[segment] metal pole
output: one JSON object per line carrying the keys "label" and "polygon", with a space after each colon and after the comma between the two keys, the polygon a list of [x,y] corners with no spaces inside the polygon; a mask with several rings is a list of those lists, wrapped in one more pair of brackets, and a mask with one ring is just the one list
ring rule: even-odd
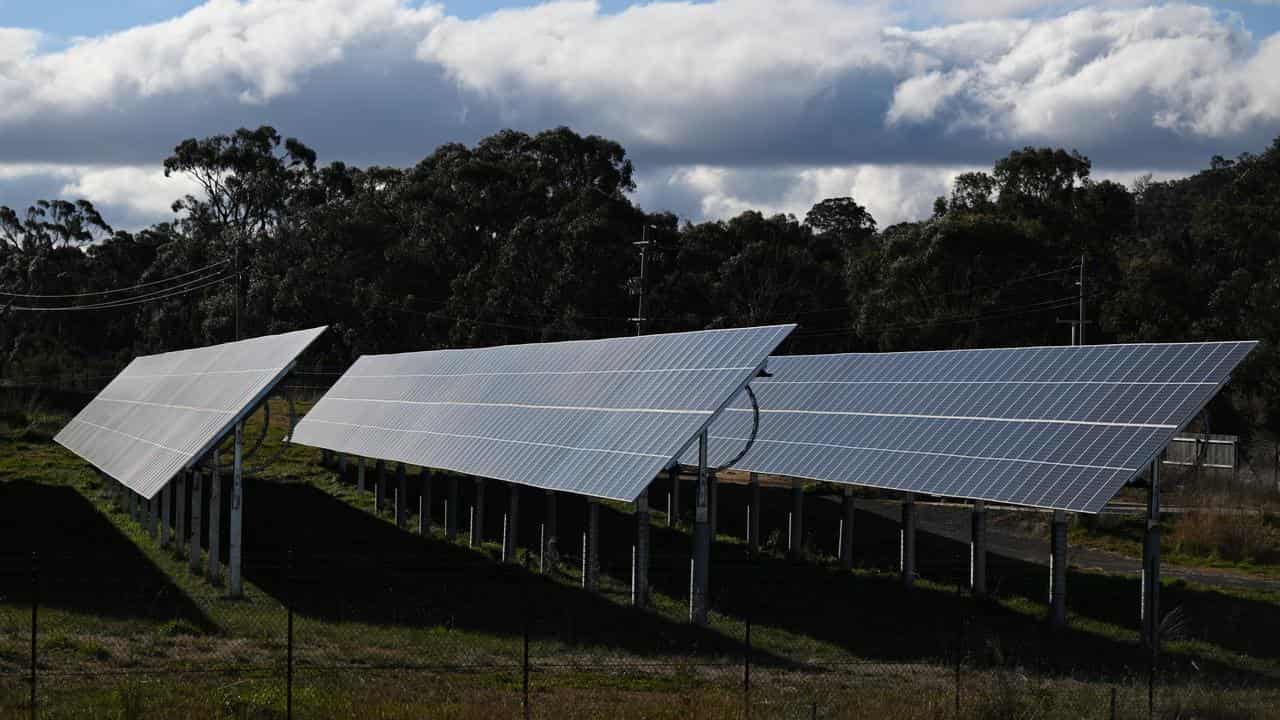
{"label": "metal pole", "polygon": [[482,547],[484,541],[485,485],[485,479],[477,476],[474,480],[474,494],[473,515],[471,531],[471,543],[473,547]]}
{"label": "metal pole", "polygon": [[170,538],[171,508],[171,493],[170,484],[167,484],[161,488],[160,497],[160,510],[161,518],[159,540],[160,547],[164,548],[168,546]]}
{"label": "metal pole", "polygon": [[556,492],[552,490],[546,490],[543,526],[542,551],[544,559],[543,565],[545,570],[554,571],[554,565],[545,561],[553,545],[558,546],[557,531],[556,506],[557,505]]}
{"label": "metal pole", "polygon": [[519,507],[519,485],[512,483],[510,485],[509,506],[504,531],[503,562],[515,562],[517,558],[518,547]]}
{"label": "metal pole", "polygon": [[204,492],[201,471],[193,470],[191,476],[192,480],[190,502],[191,524],[189,530],[189,571],[193,574],[199,574],[201,567],[202,509]]}
{"label": "metal pole", "polygon": [[229,567],[229,593],[231,597],[239,597],[243,596],[242,579],[242,526],[243,504],[242,464],[243,448],[243,421],[236,423],[235,432],[234,461],[230,508]]}
{"label": "metal pole", "polygon": [[363,457],[359,457],[357,461],[357,488],[360,493],[364,493],[366,490],[366,459]]}
{"label": "metal pole", "polygon": [[709,518],[711,533],[713,540],[718,534],[719,529],[718,522],[718,490],[719,484],[717,475],[713,470],[708,472],[708,483],[710,499]]}
{"label": "metal pole", "polygon": [[599,566],[599,503],[593,498],[587,498],[587,526],[584,535],[584,572],[583,585],[586,590],[594,591],[598,589]]}
{"label": "metal pole", "polygon": [[913,494],[907,493],[903,501],[902,508],[902,523],[900,533],[900,567],[904,586],[909,589],[913,587],[916,574],[916,507]]}
{"label": "metal pole", "polygon": [[384,460],[378,459],[375,465],[375,493],[374,506],[375,514],[381,516],[384,510],[384,502],[386,482],[386,466]]}
{"label": "metal pole", "polygon": [[1055,509],[1051,525],[1050,590],[1050,618],[1052,627],[1061,628],[1066,626],[1066,581],[1067,559],[1067,527],[1065,511]]}
{"label": "metal pole", "polygon": [[1085,314],[1084,291],[1085,256],[1083,253],[1080,257],[1079,275],[1078,326],[1078,331],[1076,335],[1078,345],[1085,345]]}
{"label": "metal pole", "polygon": [[[668,527],[679,527],[679,520],[681,511],[680,506],[680,469],[679,465],[673,465],[669,470],[670,481],[672,486],[668,522]],[[1280,451],[1278,451],[1278,457],[1280,457]]]}
{"label": "metal pole", "polygon": [[217,584],[221,582],[220,551],[221,484],[221,476],[216,447],[213,454],[213,468],[210,480],[208,539],[207,578],[210,583]]}
{"label": "metal pole", "polygon": [[403,530],[407,525],[407,499],[406,470],[403,463],[398,463],[396,473],[396,482],[397,482],[394,501],[394,514],[397,527]]}
{"label": "metal pole", "polygon": [[690,607],[690,621],[697,625],[704,626],[708,623],[709,597],[709,568],[712,538],[709,522],[709,484],[707,460],[708,448],[707,432],[705,428],[699,435],[698,466],[694,531],[693,542],[693,554]]}
{"label": "metal pole", "polygon": [[841,568],[845,570],[851,570],[853,566],[853,546],[855,506],[851,487],[845,485],[842,489],[842,506],[843,516],[841,525],[840,544],[840,560]]}
{"label": "metal pole", "polygon": [[1158,650],[1159,638],[1159,574],[1160,530],[1159,526],[1160,498],[1159,476],[1160,462],[1159,458],[1151,464],[1149,477],[1148,508],[1144,541],[1144,552],[1142,594],[1143,599],[1142,610],[1143,643],[1151,649],[1153,658]]}
{"label": "metal pole", "polygon": [[458,492],[458,479],[456,475],[451,474],[448,476],[447,489],[447,496],[445,506],[445,534],[448,540],[456,540],[457,536]]}
{"label": "metal pole", "polygon": [[973,504],[971,516],[971,564],[970,583],[971,591],[974,597],[984,597],[987,592],[987,511],[984,501],[976,500]]}
{"label": "metal pole", "polygon": [[188,495],[187,491],[191,471],[179,474],[176,480],[175,524],[175,543],[180,556],[185,551],[187,543],[186,522],[186,516],[188,505],[187,499]]}
{"label": "metal pole", "polygon": [[432,499],[432,480],[431,471],[424,467],[420,471],[421,490],[419,508],[419,534],[428,537],[431,533]]}
{"label": "metal pole", "polygon": [[647,486],[640,494],[636,501],[637,540],[635,554],[635,569],[633,583],[633,604],[638,607],[648,606],[649,592],[650,517],[649,496],[649,490]]}
{"label": "metal pole", "polygon": [[753,554],[758,553],[760,545],[760,537],[759,533],[760,525],[761,494],[759,477],[758,473],[752,472],[749,477],[751,496],[749,508],[748,529],[748,544],[749,552]]}
{"label": "metal pole", "polygon": [[804,495],[802,483],[799,478],[793,478],[791,490],[792,498],[792,514],[790,532],[790,542],[789,553],[791,561],[800,562],[803,558],[803,511]]}

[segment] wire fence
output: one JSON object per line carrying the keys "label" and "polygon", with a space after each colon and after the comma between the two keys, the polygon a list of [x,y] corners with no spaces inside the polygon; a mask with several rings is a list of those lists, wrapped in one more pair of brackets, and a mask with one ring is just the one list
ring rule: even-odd
{"label": "wire fence", "polygon": [[[72,572],[85,558],[0,555],[0,717],[415,717],[649,717],[847,718],[879,715],[946,718],[1193,717],[1198,706],[1219,708],[1221,717],[1267,717],[1279,695],[1271,684],[1202,682],[1173,672],[1156,677],[1138,665],[1125,672],[1102,657],[1093,665],[1078,658],[1089,646],[1055,654],[1053,645],[1080,641],[1045,632],[1025,652],[1007,643],[1001,617],[963,592],[868,618],[865,612],[844,614],[783,584],[760,582],[748,597],[720,598],[709,629],[674,620],[670,607],[638,609],[617,602],[618,582],[594,594],[572,586],[573,563],[540,574],[527,555],[525,566],[488,562],[487,578],[477,580],[477,564],[424,566],[401,559],[287,555],[245,568],[254,585],[243,598],[231,599],[214,586],[206,593],[183,592],[162,578],[111,581]],[[374,565],[353,581],[346,579],[353,562]],[[845,630],[828,637],[812,628],[822,625]],[[866,633],[865,644],[846,640]],[[900,645],[879,638],[900,636]]]}

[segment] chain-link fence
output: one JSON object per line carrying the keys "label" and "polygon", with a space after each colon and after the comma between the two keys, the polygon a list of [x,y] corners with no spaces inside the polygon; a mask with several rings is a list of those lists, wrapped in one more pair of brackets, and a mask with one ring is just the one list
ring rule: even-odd
{"label": "chain-link fence", "polygon": [[[246,564],[247,595],[233,600],[215,585],[202,592],[180,591],[164,574],[112,578],[88,548],[84,557],[5,555],[0,563],[0,713],[6,717],[656,717],[849,718],[862,717],[1198,717],[1197,708],[1216,708],[1216,717],[1267,717],[1280,694],[1266,682],[1187,675],[1172,667],[1152,678],[1141,651],[1070,630],[1028,632],[1031,621],[956,592],[930,587],[905,592],[889,573],[856,578],[862,595],[893,597],[895,606],[850,602],[843,590],[817,597],[812,577],[803,585],[783,567],[721,563],[711,626],[693,627],[665,592],[647,610],[631,607],[622,569],[605,566],[599,593],[579,588],[574,557],[542,574],[530,555],[520,564],[502,564],[460,547],[461,562],[423,562],[421,557],[281,554],[275,561]],[[830,582],[852,583],[835,570],[796,567],[794,574],[828,574]]]}

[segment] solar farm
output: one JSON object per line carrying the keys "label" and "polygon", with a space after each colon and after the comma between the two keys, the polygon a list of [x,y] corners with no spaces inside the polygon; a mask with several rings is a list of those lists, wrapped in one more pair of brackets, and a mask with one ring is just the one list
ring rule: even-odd
{"label": "solar farm", "polygon": [[[42,668],[46,693],[92,694],[102,674],[114,678],[111,691],[192,714],[179,696],[222,697],[222,713],[237,716],[662,717],[859,717],[912,704],[918,717],[1049,717],[1154,712],[1157,668],[1167,667],[1166,697],[1195,700],[1198,677],[1219,676],[1245,687],[1277,669],[1250,663],[1246,629],[1192,640],[1185,627],[1230,606],[1231,624],[1268,621],[1272,609],[1262,595],[1229,602],[1194,582],[1161,580],[1161,454],[1223,388],[1256,343],[1246,341],[807,355],[776,355],[794,324],[360,357],[313,402],[296,403],[282,388],[325,327],[137,358],[59,430],[54,441],[69,451],[49,467],[85,494],[78,511],[124,533],[125,541],[64,540],[65,554],[32,559],[32,583],[6,607],[5,623],[19,640],[30,604],[30,689],[33,709]],[[1072,528],[1099,523],[1117,496],[1142,504],[1136,577],[1082,570],[1073,563]],[[994,518],[1044,517],[1042,565],[992,550]],[[968,517],[961,538],[921,524],[942,513]],[[19,643],[0,648],[8,678],[21,678]],[[1267,705],[1276,696],[1243,689],[1229,703]],[[1004,705],[1015,691],[1044,700],[1026,712]],[[63,637],[38,658],[38,632]],[[148,566],[144,581],[122,568]],[[9,561],[6,578],[24,571]]]}

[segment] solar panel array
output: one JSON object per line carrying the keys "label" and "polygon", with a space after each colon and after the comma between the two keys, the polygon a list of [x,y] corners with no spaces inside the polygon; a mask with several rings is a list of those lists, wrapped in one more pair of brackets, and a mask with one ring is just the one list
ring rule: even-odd
{"label": "solar panel array", "polygon": [[136,358],[55,436],[56,441],[149,500],[182,470],[199,459],[261,400],[288,371],[298,356],[326,329],[318,328]]}
{"label": "solar panel array", "polygon": [[420,352],[360,357],[298,425],[293,441],[336,451],[605,498],[632,501],[697,435],[758,371],[772,351],[796,326],[772,326],[597,340]]}
{"label": "solar panel array", "polygon": [[[936,495],[1095,513],[1127,482],[1133,480],[1214,395],[1256,342],[1182,343],[776,357],[769,360],[770,377],[752,381],[761,409],[758,439],[736,469]],[[731,460],[750,436],[751,410],[739,399],[710,428],[713,465]]]}

